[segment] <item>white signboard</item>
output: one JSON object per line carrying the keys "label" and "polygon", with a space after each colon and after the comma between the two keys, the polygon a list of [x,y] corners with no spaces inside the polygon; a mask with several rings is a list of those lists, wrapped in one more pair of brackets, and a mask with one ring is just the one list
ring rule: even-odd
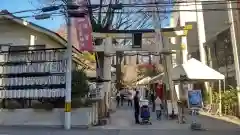
{"label": "white signboard", "polygon": [[0,98],[27,98],[48,97],[65,97],[65,87],[66,79],[65,75],[66,67],[66,62],[64,59],[64,55],[65,49],[60,49],[58,50],[34,50],[14,52],[2,52],[0,55],[0,70],[1,72],[0,85],[2,88],[0,91]]}
{"label": "white signboard", "polygon": [[89,93],[89,97],[93,100],[100,100],[104,98],[103,83],[97,85],[96,83],[93,83],[89,85],[89,89],[90,89]]}

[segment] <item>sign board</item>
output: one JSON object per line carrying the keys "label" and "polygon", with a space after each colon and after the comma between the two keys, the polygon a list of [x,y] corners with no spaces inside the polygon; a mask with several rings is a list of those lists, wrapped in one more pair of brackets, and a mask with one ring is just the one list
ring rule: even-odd
{"label": "sign board", "polygon": [[89,96],[91,100],[100,100],[104,98],[104,93],[103,88],[104,84],[103,86],[104,83],[100,83],[96,84],[97,83],[93,83],[89,85],[89,90],[90,88],[89,92]]}
{"label": "sign board", "polygon": [[66,70],[66,62],[64,58],[65,49],[54,49],[52,50],[48,49],[44,50],[34,50],[14,52],[8,51],[10,52],[3,52],[0,54],[1,62],[0,68],[2,76],[0,80],[0,87],[2,88],[0,91],[0,98],[40,98],[44,97],[48,98],[55,97],[65,97],[65,88],[66,78],[65,74]]}
{"label": "sign board", "polygon": [[188,93],[188,107],[191,109],[198,109],[202,108],[202,97],[201,90],[189,90]]}

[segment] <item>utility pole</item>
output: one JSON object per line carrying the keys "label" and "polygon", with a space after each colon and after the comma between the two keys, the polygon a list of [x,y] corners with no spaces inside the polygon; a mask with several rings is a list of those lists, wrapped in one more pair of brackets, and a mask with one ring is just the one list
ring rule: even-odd
{"label": "utility pole", "polygon": [[238,12],[235,20],[234,19],[234,13],[233,8],[235,8],[235,7],[231,1],[227,1],[228,13],[230,25],[231,38],[233,53],[234,58],[235,72],[235,77],[237,84],[237,88],[238,104],[238,115],[240,115],[240,73],[239,62],[238,47],[239,41],[237,41],[237,35],[238,37],[240,33],[239,28],[239,17]]}
{"label": "utility pole", "polygon": [[[157,4],[156,7],[152,7],[153,13],[153,23],[156,34],[155,40],[156,44],[156,50],[159,55],[160,53],[160,51],[163,50],[163,45],[162,38],[163,40],[161,30],[161,24],[159,14],[157,11],[158,9]],[[157,0],[152,0],[152,3],[155,3],[156,1]],[[160,61],[156,62],[159,63],[159,62]]]}
{"label": "utility pole", "polygon": [[[65,99],[65,115],[64,128],[67,130],[71,129],[71,96],[72,86],[71,88],[72,82],[72,44],[71,40],[72,34],[71,28],[72,24],[71,19],[68,13],[68,8],[66,12],[67,18],[66,16],[67,30],[67,49],[66,54],[67,60],[66,77],[66,82]],[[68,0],[68,4],[70,5],[72,4],[72,0]]]}

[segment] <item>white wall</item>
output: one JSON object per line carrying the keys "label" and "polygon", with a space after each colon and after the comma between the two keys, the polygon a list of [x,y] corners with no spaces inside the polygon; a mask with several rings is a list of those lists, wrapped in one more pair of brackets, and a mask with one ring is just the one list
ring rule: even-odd
{"label": "white wall", "polygon": [[15,45],[30,45],[30,41],[31,35],[34,35],[35,37],[35,44],[38,45],[46,45],[46,48],[59,48],[63,47],[63,46],[59,44],[59,43],[48,36],[28,28],[28,27],[18,24],[12,21],[6,20],[2,20],[4,19],[0,18],[0,44],[10,44],[8,43]]}
{"label": "white wall", "polygon": [[[31,109],[18,109],[10,111],[5,109],[2,109],[0,112],[0,125],[3,126],[3,125],[6,126],[62,126],[64,123],[64,110],[62,109],[55,109],[52,111],[39,110],[39,111]],[[73,126],[89,126],[91,122],[92,123],[89,113],[92,112],[92,108],[82,108],[78,109],[72,109],[71,119],[72,125]]]}

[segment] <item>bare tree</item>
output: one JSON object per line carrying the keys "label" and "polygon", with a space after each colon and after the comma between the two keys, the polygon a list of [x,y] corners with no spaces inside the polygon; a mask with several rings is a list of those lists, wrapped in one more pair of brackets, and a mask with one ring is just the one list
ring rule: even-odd
{"label": "bare tree", "polygon": [[[107,6],[104,5],[114,4],[125,3],[129,1],[127,0],[101,0],[97,3],[93,0],[87,0],[88,6],[89,4],[91,8],[91,5],[95,4],[99,4],[99,7],[95,9],[89,8],[88,11],[90,19],[92,24],[93,30],[97,32],[102,30],[119,29],[136,29],[147,28],[151,24],[149,21],[151,17],[150,15],[145,13],[139,14],[132,14],[134,12],[144,11],[144,8],[124,8],[117,12],[123,12],[121,13],[115,14],[116,9],[114,9],[110,6],[105,7]],[[117,62],[118,62],[116,66],[117,68],[117,80],[119,81],[117,84],[117,88],[120,89],[121,85],[121,63],[123,59],[123,56],[124,52],[117,52]],[[66,5],[68,1],[69,0],[38,0],[41,5],[41,6],[54,5]],[[97,53],[97,59],[98,67],[103,67],[103,53]],[[118,43],[123,45],[126,43],[130,43],[123,40],[122,40]],[[101,39],[100,41],[96,39],[95,40],[95,44],[97,45],[101,43]],[[127,14],[128,10],[131,14]]]}
{"label": "bare tree", "polygon": [[[118,11],[118,14],[115,14],[116,10],[118,10],[119,9],[115,9],[110,5],[114,4],[125,3],[129,1],[130,0],[101,0],[97,3],[94,3],[97,1],[93,0],[87,0],[87,4],[91,7],[91,5],[95,4],[99,4],[99,7],[94,9],[92,8],[88,8],[88,14],[92,25],[93,31],[98,32],[103,30],[120,29],[135,29],[148,28],[150,25],[151,16],[149,14],[143,13],[133,14],[133,12],[137,12],[142,11],[145,9],[143,8],[133,8],[135,7],[128,8],[124,8]],[[118,82],[117,83],[117,89],[121,88],[122,73],[121,68],[122,59],[123,61],[124,52],[117,52],[117,58],[118,58],[116,67],[117,77]],[[38,0],[41,5],[41,6],[58,5],[66,5],[68,1],[69,0]],[[97,62],[97,67],[101,68],[102,70],[104,56],[103,52],[97,52],[95,56],[96,56]],[[102,111],[102,109],[106,109],[104,101],[100,103],[100,108],[99,112],[105,112],[107,111]],[[99,45],[99,41],[101,44],[101,39],[95,39],[95,45]],[[124,45],[125,41],[126,40],[122,40],[117,43],[120,44]],[[100,117],[104,117],[105,113],[100,113]],[[127,11],[131,12],[131,14],[126,14]],[[105,6],[108,5],[110,6]]]}

